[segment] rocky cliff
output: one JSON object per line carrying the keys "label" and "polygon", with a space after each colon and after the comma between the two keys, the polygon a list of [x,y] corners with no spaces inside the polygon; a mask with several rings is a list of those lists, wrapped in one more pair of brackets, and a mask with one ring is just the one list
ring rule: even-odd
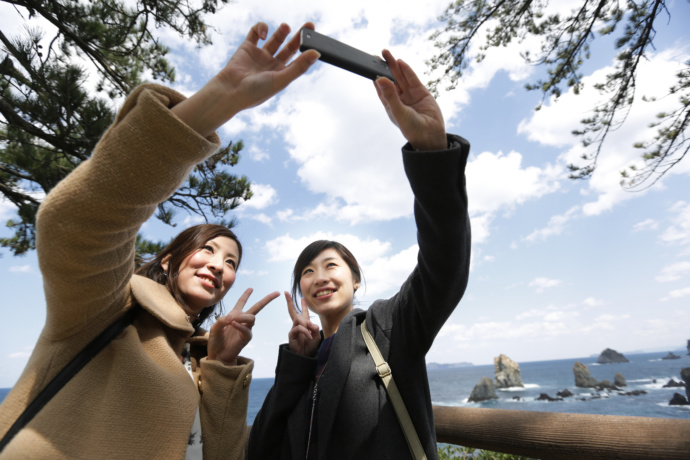
{"label": "rocky cliff", "polygon": [[618,352],[612,349],[608,348],[601,353],[597,361],[597,363],[601,364],[620,363],[630,362],[625,356]]}
{"label": "rocky cliff", "polygon": [[519,365],[504,354],[502,354],[494,358],[495,374],[495,384],[497,388],[524,387],[524,384],[522,380]]}

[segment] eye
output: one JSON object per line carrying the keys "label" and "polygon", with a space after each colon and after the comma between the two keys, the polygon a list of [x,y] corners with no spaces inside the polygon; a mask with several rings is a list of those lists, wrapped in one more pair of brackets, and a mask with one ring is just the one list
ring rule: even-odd
{"label": "eye", "polygon": [[333,267],[337,267],[338,266],[335,262],[331,262],[327,264],[327,268],[329,268],[333,266]]}
{"label": "eye", "polygon": [[226,263],[234,269],[236,269],[236,264],[234,260],[232,259],[228,259],[227,258]]}
{"label": "eye", "polygon": [[309,268],[305,269],[302,273],[302,276],[304,276],[308,274],[313,272],[313,269]]}
{"label": "eye", "polygon": [[202,250],[205,250],[210,252],[213,253],[214,251],[213,247],[207,244],[201,247]]}

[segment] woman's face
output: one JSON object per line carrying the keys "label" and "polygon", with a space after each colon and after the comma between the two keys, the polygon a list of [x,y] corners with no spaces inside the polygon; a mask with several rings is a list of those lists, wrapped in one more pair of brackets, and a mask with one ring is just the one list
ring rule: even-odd
{"label": "woman's face", "polygon": [[[236,242],[229,237],[221,236],[210,240],[201,248],[192,253],[185,258],[179,268],[177,279],[178,288],[186,304],[187,314],[198,315],[204,308],[214,305],[222,300],[233,284],[236,276],[236,270],[239,260],[239,249]],[[164,259],[161,265],[164,270],[168,270],[169,260]]]}
{"label": "woman's face", "polygon": [[300,281],[300,289],[303,297],[312,311],[321,317],[332,318],[339,322],[353,307],[354,292],[359,286],[354,284],[352,271],[336,250],[330,248],[323,251],[302,270]]}

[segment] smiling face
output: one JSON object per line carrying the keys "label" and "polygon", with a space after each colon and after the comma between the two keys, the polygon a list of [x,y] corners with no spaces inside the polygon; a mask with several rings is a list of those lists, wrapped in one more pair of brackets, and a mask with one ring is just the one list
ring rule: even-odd
{"label": "smiling face", "polygon": [[302,297],[306,300],[310,310],[319,315],[326,337],[335,332],[341,320],[353,307],[354,293],[359,286],[359,282],[354,279],[352,270],[337,250],[329,248],[322,251],[301,270],[299,284]]}
{"label": "smiling face", "polygon": [[[220,302],[231,287],[235,280],[240,253],[237,243],[229,237],[219,236],[208,241],[200,248],[190,253],[181,263],[176,275],[177,288],[185,304],[183,307],[188,314],[196,316],[204,309]],[[166,258],[161,262],[161,266],[167,273],[170,260]]]}

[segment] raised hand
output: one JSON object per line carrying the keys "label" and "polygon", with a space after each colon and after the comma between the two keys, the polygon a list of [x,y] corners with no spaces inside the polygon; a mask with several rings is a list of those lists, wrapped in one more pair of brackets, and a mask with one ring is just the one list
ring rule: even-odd
{"label": "raised hand", "polygon": [[255,304],[244,313],[243,309],[253,290],[249,288],[242,295],[233,309],[226,315],[219,318],[209,331],[209,338],[207,347],[208,359],[220,361],[227,365],[236,365],[238,356],[242,349],[248,344],[252,337],[252,328],[255,322],[255,315],[263,309],[266,305],[279,296],[279,292],[274,292],[268,295]]}
{"label": "raised hand", "polygon": [[384,77],[378,78],[374,83],[379,97],[390,119],[399,129],[415,150],[441,150],[447,148],[447,143],[443,115],[437,103],[431,94],[421,82],[415,73],[408,64],[401,60],[396,60],[388,50],[383,50],[383,55],[396,80],[396,84]]}
{"label": "raised hand", "polygon": [[[288,64],[290,60],[299,49],[299,34],[295,34],[281,49],[290,32],[290,26],[283,24],[267,39],[268,27],[264,22],[259,22],[251,28],[247,36],[223,69],[202,88],[188,99],[173,107],[173,112],[186,123],[204,136],[208,136],[240,111],[260,104],[284,89],[293,81],[306,72],[319,56],[317,51],[311,50],[304,52]],[[302,28],[314,29],[314,23],[308,22]],[[262,48],[258,46],[259,40],[266,40]]]}
{"label": "raised hand", "polygon": [[310,321],[308,307],[305,299],[302,299],[302,314],[298,313],[295,307],[293,299],[289,293],[285,292],[289,315],[294,323],[288,335],[289,343],[289,347],[292,352],[305,356],[311,357],[315,356],[321,341],[320,331],[318,326]]}

